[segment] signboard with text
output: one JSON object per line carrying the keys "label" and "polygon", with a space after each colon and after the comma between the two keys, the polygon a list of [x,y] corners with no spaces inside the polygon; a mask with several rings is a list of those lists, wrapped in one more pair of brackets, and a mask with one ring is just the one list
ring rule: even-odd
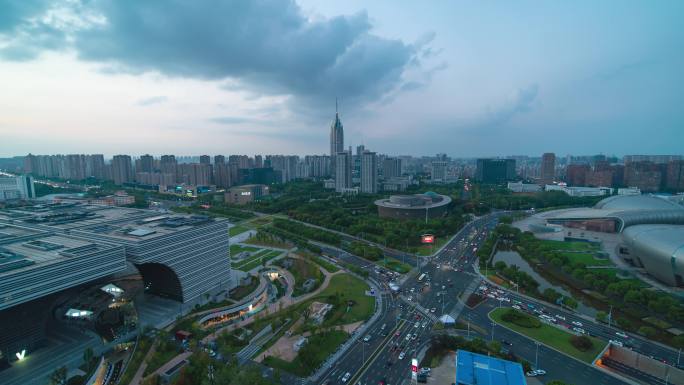
{"label": "signboard with text", "polygon": [[421,237],[421,242],[424,244],[430,244],[434,243],[435,238],[434,235],[430,234],[423,234]]}
{"label": "signboard with text", "polygon": [[418,361],[416,358],[412,358],[411,363],[411,368],[413,380],[417,378],[418,368]]}

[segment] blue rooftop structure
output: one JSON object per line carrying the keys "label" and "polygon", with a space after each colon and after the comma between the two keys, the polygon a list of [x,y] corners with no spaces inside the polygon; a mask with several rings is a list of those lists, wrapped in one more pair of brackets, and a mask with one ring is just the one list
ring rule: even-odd
{"label": "blue rooftop structure", "polygon": [[522,367],[519,363],[514,362],[478,354],[463,350],[458,350],[456,358],[456,385],[526,385],[526,382]]}

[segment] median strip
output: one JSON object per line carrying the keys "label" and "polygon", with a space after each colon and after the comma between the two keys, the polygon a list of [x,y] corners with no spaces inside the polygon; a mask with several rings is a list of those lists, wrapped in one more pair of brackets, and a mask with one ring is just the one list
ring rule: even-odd
{"label": "median strip", "polygon": [[361,376],[363,376],[370,366],[375,361],[386,345],[388,341],[392,338],[397,330],[401,329],[406,322],[405,320],[401,320],[397,325],[388,335],[369,357],[369,358],[357,371],[352,377],[351,381],[348,382],[351,384],[355,384]]}

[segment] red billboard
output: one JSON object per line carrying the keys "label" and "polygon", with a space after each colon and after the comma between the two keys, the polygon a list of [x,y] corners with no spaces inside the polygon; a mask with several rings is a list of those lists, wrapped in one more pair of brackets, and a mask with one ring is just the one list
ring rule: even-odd
{"label": "red billboard", "polygon": [[425,234],[421,236],[421,242],[424,244],[429,244],[434,243],[435,239],[434,235],[430,234]]}

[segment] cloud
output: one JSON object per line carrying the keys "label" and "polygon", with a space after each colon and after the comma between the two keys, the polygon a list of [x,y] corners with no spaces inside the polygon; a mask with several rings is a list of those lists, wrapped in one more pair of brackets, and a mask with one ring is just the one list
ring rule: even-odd
{"label": "cloud", "polygon": [[151,97],[139,100],[136,104],[139,106],[148,106],[163,103],[167,101],[168,101],[168,97],[164,96],[154,96],[152,97]]}
{"label": "cloud", "polygon": [[97,9],[106,21],[74,33],[74,45],[80,59],[105,63],[124,70],[136,72],[157,71],[166,75],[214,80],[231,79],[233,86],[244,86],[257,93],[291,95],[309,105],[330,104],[335,96],[342,98],[350,105],[376,100],[397,87],[412,58],[432,40],[435,34],[429,34],[414,45],[373,35],[369,18],[365,12],[323,20],[312,21],[306,18],[297,4],[291,0],[244,1],[154,1],[150,2],[107,0],[96,3]]}
{"label": "cloud", "polygon": [[488,110],[484,125],[489,126],[499,126],[504,124],[511,120],[516,115],[530,111],[533,107],[534,103],[537,99],[539,88],[537,84],[532,84],[527,87],[518,89],[510,100],[495,110]]}
{"label": "cloud", "polygon": [[210,122],[225,125],[232,125],[245,123],[251,121],[251,119],[240,117],[233,117],[228,116],[224,117],[218,117],[210,118],[209,120]]}

